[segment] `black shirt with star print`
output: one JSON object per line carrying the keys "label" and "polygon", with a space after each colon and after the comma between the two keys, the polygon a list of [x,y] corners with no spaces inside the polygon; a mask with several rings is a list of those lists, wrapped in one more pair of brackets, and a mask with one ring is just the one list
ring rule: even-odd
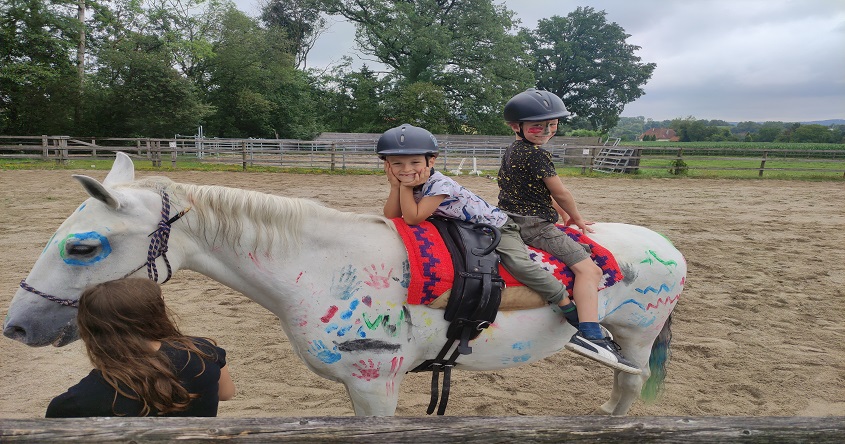
{"label": "black shirt with star print", "polygon": [[538,146],[520,139],[511,144],[503,156],[501,166],[498,173],[499,197],[498,207],[508,213],[530,216],[536,216],[554,223],[558,221],[558,214],[552,205],[552,196],[542,179],[557,175],[552,159],[551,153]]}

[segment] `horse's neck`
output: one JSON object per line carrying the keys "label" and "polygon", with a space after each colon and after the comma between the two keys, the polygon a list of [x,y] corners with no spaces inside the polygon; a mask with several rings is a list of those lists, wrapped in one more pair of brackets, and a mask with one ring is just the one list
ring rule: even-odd
{"label": "horse's neck", "polygon": [[[364,269],[362,258],[376,257],[386,250],[397,250],[404,253],[395,233],[386,223],[376,218],[360,221],[349,218],[337,211],[336,217],[302,214],[298,227],[281,227],[296,232],[292,237],[298,238],[298,245],[289,245],[287,236],[277,235],[271,240],[258,234],[262,228],[244,219],[238,227],[240,233],[236,241],[215,238],[208,233],[221,233],[219,222],[207,223],[200,231],[196,223],[185,223],[173,235],[174,246],[184,253],[181,267],[199,272],[244,294],[278,315],[291,305],[328,296],[328,289],[339,268],[354,263],[356,268]],[[396,261],[395,254],[387,254],[385,260]],[[176,234],[180,230],[183,235]]]}

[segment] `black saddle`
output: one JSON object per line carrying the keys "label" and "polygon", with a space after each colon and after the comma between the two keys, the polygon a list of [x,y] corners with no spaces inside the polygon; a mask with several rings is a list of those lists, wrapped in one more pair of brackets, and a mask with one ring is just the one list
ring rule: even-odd
{"label": "black saddle", "polygon": [[[499,257],[496,251],[500,238],[499,230],[492,225],[480,223],[471,223],[459,220],[439,217],[432,217],[428,219],[439,231],[452,257],[454,266],[454,282],[443,318],[450,322],[447,332],[447,341],[436,358],[425,361],[410,372],[432,371],[432,394],[427,413],[432,414],[438,403],[439,373],[444,372],[442,394],[437,414],[443,416],[448,401],[450,386],[451,369],[460,355],[473,353],[468,341],[475,338],[495,320],[501,300],[504,283],[498,272]],[[455,348],[447,359],[446,356],[454,345]]]}

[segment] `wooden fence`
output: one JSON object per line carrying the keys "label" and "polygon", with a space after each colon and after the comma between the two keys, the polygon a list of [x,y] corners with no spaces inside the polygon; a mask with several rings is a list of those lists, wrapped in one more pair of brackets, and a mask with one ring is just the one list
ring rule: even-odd
{"label": "wooden fence", "polygon": [[536,443],[594,443],[598,442],[703,443],[845,443],[845,417],[613,417],[595,416],[573,417],[456,417],[443,416],[439,417],[389,417],[237,418],[115,418],[33,419],[0,419],[0,443],[69,441],[90,443],[101,442],[164,443],[174,442],[199,443],[215,441],[246,442],[348,443],[353,442],[380,443]]}
{"label": "wooden fence", "polygon": [[[51,160],[61,163],[76,159],[111,159],[116,151],[123,151],[137,159],[150,161],[155,168],[167,164],[175,168],[180,162],[198,162],[240,164],[244,170],[256,166],[337,170],[361,169],[380,170],[383,164],[375,155],[376,134],[351,134],[327,133],[312,141],[284,139],[112,138],[93,139],[64,136],[0,136],[0,158],[19,158]],[[668,146],[664,147],[637,147],[628,155],[616,157],[629,165],[619,171],[631,173],[653,169],[669,170],[673,173],[713,170],[756,171],[760,177],[767,171],[797,171],[845,175],[845,150],[812,150],[745,148],[739,153],[727,149]],[[474,174],[493,174],[499,167],[502,154],[512,138],[503,136],[461,136],[443,135],[438,138],[441,153],[438,162],[438,169],[449,173]],[[555,137],[545,148],[551,151],[557,167],[579,169],[583,173],[593,172],[603,147],[596,138]],[[702,159],[733,162],[732,166],[697,164],[692,161]],[[789,160],[789,166],[776,166],[778,160]]]}

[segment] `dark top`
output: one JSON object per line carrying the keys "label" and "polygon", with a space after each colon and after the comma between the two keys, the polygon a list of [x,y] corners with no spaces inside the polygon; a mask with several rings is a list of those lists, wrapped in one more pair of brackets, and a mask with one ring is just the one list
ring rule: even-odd
{"label": "dark top", "polygon": [[[199,349],[211,355],[212,359],[202,359],[206,363],[203,371],[200,357],[194,353],[175,348],[166,343],[162,342],[159,352],[164,353],[169,357],[180,381],[189,393],[200,394],[198,398],[192,400],[186,410],[162,415],[158,415],[156,409],[151,406],[150,416],[198,416],[212,417],[217,416],[220,369],[226,365],[226,354],[225,350],[212,344],[206,339],[191,337]],[[77,417],[124,416],[131,417],[140,416],[143,406],[143,402],[118,395],[115,402],[116,390],[106,382],[99,370],[94,369],[77,384],[69,388],[68,391],[54,398],[47,407],[46,418]],[[132,392],[128,388],[124,388],[128,392]]]}
{"label": "dark top", "polygon": [[557,222],[559,216],[552,204],[552,196],[543,179],[557,175],[552,159],[551,153],[537,146],[520,139],[511,144],[503,156],[501,167],[498,173],[498,184],[500,189],[498,207],[507,213],[529,216],[537,216],[553,223]]}

